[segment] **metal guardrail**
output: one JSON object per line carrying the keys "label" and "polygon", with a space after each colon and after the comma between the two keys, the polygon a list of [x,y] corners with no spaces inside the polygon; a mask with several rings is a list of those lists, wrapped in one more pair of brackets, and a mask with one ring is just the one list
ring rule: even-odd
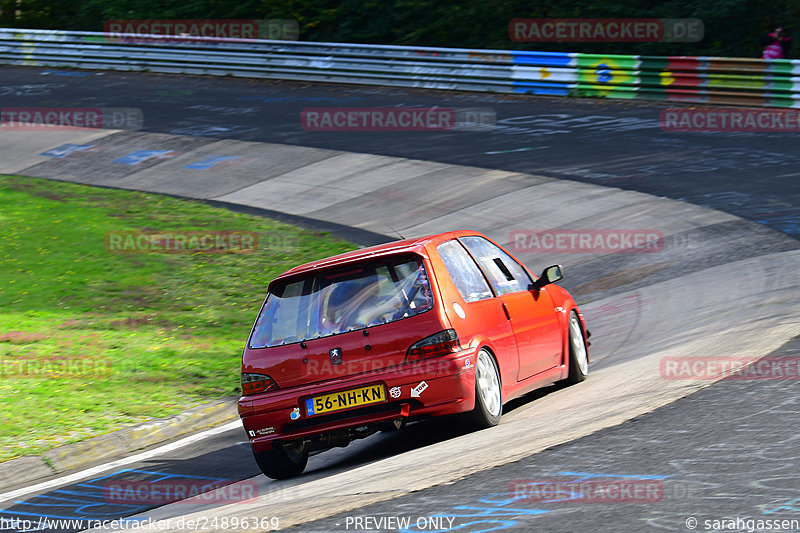
{"label": "metal guardrail", "polygon": [[0,28],[0,64],[246,77],[357,84],[388,85],[433,89],[568,96],[583,96],[777,107],[800,107],[800,60],[766,60],[758,59],[674,56],[670,57],[415,47],[257,40],[244,40],[148,35],[127,35],[121,38],[102,33],[16,29]]}

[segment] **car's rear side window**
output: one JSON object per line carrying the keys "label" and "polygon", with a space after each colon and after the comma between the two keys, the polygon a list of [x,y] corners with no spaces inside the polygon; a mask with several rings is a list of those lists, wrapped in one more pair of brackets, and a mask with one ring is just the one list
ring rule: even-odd
{"label": "car's rear side window", "polygon": [[460,237],[459,239],[480,264],[481,269],[485,272],[497,294],[503,294],[520,291],[527,290],[532,280],[523,267],[500,248],[484,238],[476,236]]}
{"label": "car's rear side window", "polygon": [[[269,295],[270,305],[265,307],[259,319],[259,325],[256,329],[250,344],[262,346],[272,338],[277,339],[289,339],[295,337],[307,314],[307,308],[311,299],[309,295],[303,295],[306,280],[300,280],[283,286],[279,294],[273,294]],[[264,327],[269,323],[272,327]]]}
{"label": "car's rear side window", "polygon": [[465,249],[456,239],[441,244],[436,248],[454,284],[466,302],[471,302],[493,297],[493,295],[482,273]]}
{"label": "car's rear side window", "polygon": [[394,256],[318,272],[273,286],[259,315],[249,343],[250,348],[263,348],[313,339],[395,321],[428,311],[433,305],[432,294],[424,264],[418,256]]}

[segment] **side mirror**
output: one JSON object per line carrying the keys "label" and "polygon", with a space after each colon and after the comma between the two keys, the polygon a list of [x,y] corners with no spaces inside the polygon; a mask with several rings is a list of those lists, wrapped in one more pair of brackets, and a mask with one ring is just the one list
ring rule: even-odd
{"label": "side mirror", "polygon": [[553,265],[546,268],[543,272],[541,278],[545,278],[547,281],[547,283],[554,283],[563,279],[563,271],[561,265]]}
{"label": "side mirror", "polygon": [[531,284],[528,290],[536,290],[546,285],[557,282],[563,278],[563,273],[561,265],[553,265],[544,269],[541,275],[537,281]]}

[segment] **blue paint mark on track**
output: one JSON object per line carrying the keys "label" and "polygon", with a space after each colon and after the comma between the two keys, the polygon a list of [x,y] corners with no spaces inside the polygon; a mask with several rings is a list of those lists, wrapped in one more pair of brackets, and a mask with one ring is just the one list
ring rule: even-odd
{"label": "blue paint mark on track", "polygon": [[568,84],[548,83],[524,82],[513,82],[512,86],[514,93],[544,95],[569,96],[570,88]]}
{"label": "blue paint mark on track", "polygon": [[66,77],[87,77],[90,73],[75,71],[60,71],[57,70],[53,71],[44,71],[40,74],[45,75],[50,75]]}
{"label": "blue paint mark on track", "polygon": [[[171,479],[177,486],[184,484],[198,487],[207,485],[212,488],[235,481],[216,477],[167,473],[147,470],[125,469],[45,493],[31,496],[24,500],[17,500],[7,508],[0,508],[0,517],[8,521],[12,518],[41,520],[46,519],[76,520],[78,521],[119,520],[125,517],[143,512],[160,504],[159,503],[143,502],[123,503],[111,493],[117,487],[125,488],[129,484],[135,487],[146,486],[150,483],[154,484],[153,496],[158,496],[162,493],[158,484]],[[199,480],[203,485],[196,484]]]}
{"label": "blue paint mark on track", "polygon": [[184,167],[185,169],[204,170],[208,169],[225,162],[234,160],[239,159],[239,156],[212,156],[195,163],[193,163]]}
{"label": "blue paint mark on track", "polygon": [[90,149],[95,145],[80,145],[71,143],[67,143],[39,154],[38,155],[56,158],[62,158],[76,152],[86,151]]}
{"label": "blue paint mark on track", "polygon": [[134,165],[139,164],[153,158],[164,159],[176,156],[175,152],[166,150],[137,150],[114,160],[113,163],[117,164]]}

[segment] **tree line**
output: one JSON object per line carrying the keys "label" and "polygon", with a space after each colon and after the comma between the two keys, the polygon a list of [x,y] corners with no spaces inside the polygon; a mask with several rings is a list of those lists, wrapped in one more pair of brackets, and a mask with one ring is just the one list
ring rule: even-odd
{"label": "tree line", "polygon": [[[774,0],[767,2],[752,0],[626,0],[583,2],[572,0],[495,0],[473,1],[453,0],[236,0],[0,0],[0,26],[7,27],[88,31],[102,31],[107,20],[146,19],[291,19],[298,22],[301,41],[314,41],[470,48],[585,52],[590,53],[748,57],[760,57],[767,33],[777,26],[783,26],[793,38],[789,53],[790,58],[800,57],[800,39],[793,35],[800,17],[800,0]],[[698,42],[561,42],[514,42],[508,34],[510,20],[526,18],[546,19],[557,18],[616,18],[701,19],[704,27],[704,38]]]}

